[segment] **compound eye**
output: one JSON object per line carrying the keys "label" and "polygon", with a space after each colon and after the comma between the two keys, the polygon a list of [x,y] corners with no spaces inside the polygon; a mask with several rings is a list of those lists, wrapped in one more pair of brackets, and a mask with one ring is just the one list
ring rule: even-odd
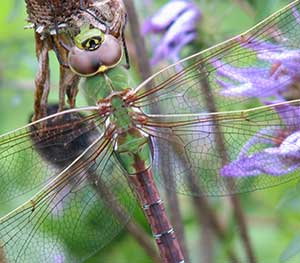
{"label": "compound eye", "polygon": [[110,35],[105,35],[104,41],[100,44],[98,48],[95,48],[95,43],[91,42],[87,43],[90,49],[84,49],[75,45],[70,51],[68,55],[68,61],[69,65],[73,72],[81,76],[87,77],[95,75],[98,73],[103,73],[109,69],[114,67],[119,64],[122,58],[123,54],[122,46],[118,40],[114,36]]}
{"label": "compound eye", "polygon": [[103,42],[103,37],[101,36],[94,36],[96,37],[92,37],[87,39],[81,43],[82,48],[87,51],[93,51],[99,48],[100,46]]}

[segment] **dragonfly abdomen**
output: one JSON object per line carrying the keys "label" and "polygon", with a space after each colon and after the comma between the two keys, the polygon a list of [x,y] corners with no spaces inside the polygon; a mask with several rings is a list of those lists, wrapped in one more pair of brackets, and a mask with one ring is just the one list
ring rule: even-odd
{"label": "dragonfly abdomen", "polygon": [[159,191],[156,186],[151,168],[152,160],[152,146],[150,138],[144,135],[140,130],[135,127],[132,127],[127,130],[117,135],[117,142],[115,150],[115,154],[121,165],[127,173],[127,178],[131,186],[132,184],[147,217],[155,240],[160,249],[161,256],[164,260],[164,262],[173,263],[183,263],[184,261],[183,256],[179,247],[174,230],[166,214],[164,205],[160,197]]}
{"label": "dragonfly abdomen", "polygon": [[144,212],[146,216],[151,227],[152,232],[156,242],[160,249],[161,256],[164,261],[162,262],[175,263],[184,263],[184,259],[178,244],[175,233],[171,224],[166,214],[164,204],[160,197],[159,191],[156,186],[151,168],[147,169],[134,175],[127,176],[129,181],[134,187],[140,202],[143,206]]}

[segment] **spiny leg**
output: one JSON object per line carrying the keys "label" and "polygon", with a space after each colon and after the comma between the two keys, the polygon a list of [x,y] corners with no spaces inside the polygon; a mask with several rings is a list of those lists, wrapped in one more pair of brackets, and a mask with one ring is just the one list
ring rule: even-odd
{"label": "spiny leg", "polygon": [[122,32],[121,36],[123,45],[124,52],[126,63],[125,65],[124,65],[126,69],[129,69],[130,67],[130,62],[129,57],[128,50],[126,42],[125,33],[127,22],[128,21],[127,14],[125,16],[125,23],[122,27]]}
{"label": "spiny leg", "polygon": [[38,69],[35,80],[35,95],[34,110],[35,112],[32,120],[36,120],[44,116],[46,116],[48,95],[50,87],[50,79],[49,58],[48,53],[51,48],[49,46],[48,40],[46,39],[41,40],[40,35],[35,32],[36,51],[36,55],[38,60]]}
{"label": "spiny leg", "polygon": [[49,59],[48,59],[47,63],[48,71],[47,69],[47,74],[45,80],[43,92],[41,100],[41,110],[42,116],[40,117],[44,117],[47,116],[48,98],[50,90],[50,74],[49,63]]}
{"label": "spiny leg", "polygon": [[74,108],[76,105],[76,98],[78,91],[78,89],[80,78],[77,74],[74,73],[70,70],[65,70],[67,71],[66,76],[66,80],[65,82],[67,86],[66,89],[66,93],[68,98],[68,102],[71,108]]}
{"label": "spiny leg", "polygon": [[[62,66],[66,68],[70,68],[69,67],[68,63],[65,62],[62,57],[60,53],[60,49],[55,40],[54,36],[51,36],[52,47],[54,52],[55,52],[57,59],[61,67]],[[61,43],[60,39],[59,41],[58,39],[59,43]]]}
{"label": "spiny leg", "polygon": [[76,98],[78,91],[78,87],[80,78],[77,74],[73,73],[69,66],[67,62],[66,63],[69,49],[65,49],[65,46],[59,45],[63,41],[59,38],[61,36],[57,37],[51,36],[52,41],[53,49],[56,54],[56,56],[60,65],[60,71],[59,94],[59,106],[58,111],[60,111],[64,109],[65,103],[65,96],[66,94],[68,98],[68,102],[71,108],[74,108],[76,103]]}
{"label": "spiny leg", "polygon": [[62,111],[64,109],[65,103],[65,96],[66,94],[68,98],[68,102],[71,108],[74,108],[76,103],[76,98],[78,91],[78,86],[80,78],[77,74],[73,73],[71,70],[61,66],[60,69],[60,80],[59,101],[59,106],[58,111]]}
{"label": "spiny leg", "polygon": [[78,93],[78,85],[80,77],[78,76],[70,70],[68,65],[66,61],[67,61],[68,54],[69,50],[67,50],[61,45],[59,44],[63,41],[65,44],[67,40],[63,34],[60,34],[52,37],[53,43],[53,49],[54,49],[60,64],[60,70],[59,93],[59,104],[58,111],[62,111],[64,109],[65,105],[65,99],[66,93],[71,107],[75,106],[77,91]]}

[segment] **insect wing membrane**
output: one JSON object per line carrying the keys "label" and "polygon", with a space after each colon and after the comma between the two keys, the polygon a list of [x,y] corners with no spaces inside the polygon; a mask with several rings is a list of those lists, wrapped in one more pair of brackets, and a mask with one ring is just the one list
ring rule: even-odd
{"label": "insect wing membrane", "polygon": [[[30,148],[30,153],[38,152],[40,155],[30,155],[26,162],[27,167],[33,167],[26,180],[33,183],[33,187],[28,190],[44,187],[30,198],[27,202],[0,219],[0,238],[5,257],[8,262],[55,262],[60,261],[77,262],[92,255],[111,240],[123,227],[130,217],[131,211],[134,206],[133,197],[121,170],[111,157],[112,149],[112,142],[102,134],[97,127],[103,125],[103,120],[95,118],[94,114],[84,116],[71,111],[59,116],[55,115],[37,122],[25,128],[9,134],[2,136],[1,147],[6,154],[0,163],[7,167],[6,181],[10,181],[14,174],[13,166],[8,164],[8,160],[14,161],[20,154],[29,155],[26,149]],[[38,184],[34,184],[35,169],[43,175],[48,170],[48,178],[44,177]],[[67,251],[77,251],[71,254]],[[38,170],[39,166],[45,169]],[[11,193],[10,198],[15,197]]]}
{"label": "insect wing membrane", "polygon": [[[171,189],[175,186],[179,192],[191,194],[223,195],[251,191],[276,185],[292,180],[298,176],[296,172],[297,165],[292,161],[295,156],[285,159],[283,151],[285,147],[292,146],[293,133],[298,130],[298,112],[300,96],[290,92],[296,85],[294,81],[299,73],[300,47],[300,1],[295,1],[246,32],[207,50],[191,56],[157,73],[136,88],[133,105],[141,110],[147,120],[140,126],[152,136],[154,147],[154,168],[157,174],[167,174],[172,182],[163,183]],[[159,178],[160,183],[167,180]],[[275,106],[280,103],[286,106]],[[274,159],[270,157],[274,152]]]}

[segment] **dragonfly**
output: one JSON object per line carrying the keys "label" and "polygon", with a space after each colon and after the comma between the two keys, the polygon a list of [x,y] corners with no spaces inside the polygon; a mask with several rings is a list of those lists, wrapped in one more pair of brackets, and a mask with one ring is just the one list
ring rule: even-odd
{"label": "dragonfly", "polygon": [[[0,219],[0,240],[7,262],[75,262],[86,259],[112,240],[129,218],[134,208],[133,197],[136,196],[144,210],[164,262],[184,262],[172,227],[166,215],[157,185],[182,194],[195,195],[221,196],[253,191],[275,186],[298,179],[297,153],[298,117],[300,101],[295,92],[297,80],[291,69],[291,79],[288,75],[291,64],[296,63],[299,50],[300,1],[296,0],[246,32],[207,50],[197,53],[161,70],[134,88],[130,84],[128,71],[120,65],[123,54],[121,44],[112,36],[96,28],[84,27],[74,40],[75,45],[69,49],[68,63],[73,72],[85,78],[82,87],[90,106],[57,112],[55,107],[49,107],[50,115],[0,137],[0,193],[2,202],[17,199],[18,206]],[[29,197],[23,205],[19,197]],[[166,178],[162,178],[162,173],[168,174]],[[275,81],[277,86],[271,85]]]}
{"label": "dragonfly", "polygon": [[[70,1],[56,0],[49,0],[45,1],[37,0],[25,0],[28,14],[28,21],[32,24],[28,27],[34,28],[35,34],[36,53],[39,65],[39,69],[36,75],[35,108],[35,113],[33,119],[37,119],[46,115],[46,109],[50,85],[49,53],[52,49],[56,54],[56,56],[60,63],[60,77],[59,110],[62,110],[65,104],[65,96],[67,95],[70,106],[75,108],[76,102],[76,97],[78,90],[79,76],[73,73],[68,67],[66,62],[68,54],[68,50],[61,45],[60,38],[64,38],[65,41],[72,42],[72,37],[78,32],[83,21],[87,21],[94,27],[104,30],[118,39],[123,46],[126,58],[127,67],[129,67],[129,60],[124,33],[127,21],[127,17],[122,0],[111,0],[107,1],[99,0],[74,0]],[[55,27],[59,28],[60,34],[58,35],[58,31]]]}

